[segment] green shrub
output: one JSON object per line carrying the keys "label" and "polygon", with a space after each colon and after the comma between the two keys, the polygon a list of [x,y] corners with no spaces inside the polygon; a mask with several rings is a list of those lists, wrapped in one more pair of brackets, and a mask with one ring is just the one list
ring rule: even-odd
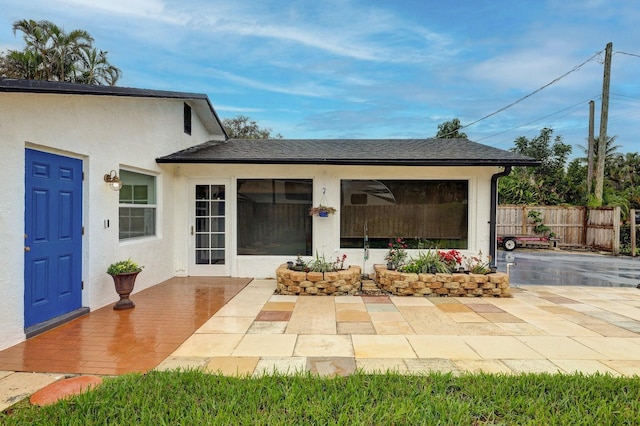
{"label": "green shrub", "polygon": [[115,275],[128,273],[139,272],[142,270],[143,266],[140,266],[136,263],[130,259],[114,262],[108,268],[107,273],[110,275]]}

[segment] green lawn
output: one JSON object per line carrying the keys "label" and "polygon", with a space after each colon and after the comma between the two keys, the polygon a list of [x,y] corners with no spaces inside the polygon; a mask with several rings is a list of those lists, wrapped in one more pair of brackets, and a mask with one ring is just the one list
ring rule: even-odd
{"label": "green lawn", "polygon": [[640,425],[640,378],[616,378],[606,375],[563,375],[537,374],[513,375],[467,374],[458,376],[450,374],[432,374],[416,376],[394,374],[370,375],[360,373],[344,377],[325,378],[309,375],[284,376],[276,375],[257,378],[236,378],[207,374],[194,370],[125,375],[107,380],[97,389],[48,407],[33,407],[25,400],[0,414],[0,425],[120,425],[131,424],[154,425],[207,425],[214,424],[237,425],[364,424],[429,424],[474,425],[495,424]]}

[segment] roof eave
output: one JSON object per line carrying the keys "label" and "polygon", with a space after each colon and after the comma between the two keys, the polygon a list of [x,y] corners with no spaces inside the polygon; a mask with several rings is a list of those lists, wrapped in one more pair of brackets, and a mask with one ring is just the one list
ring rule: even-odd
{"label": "roof eave", "polygon": [[310,165],[355,165],[360,166],[364,165],[379,166],[536,166],[541,165],[539,161],[492,159],[475,160],[471,159],[436,160],[432,159],[419,159],[415,160],[399,159],[321,159],[281,158],[277,159],[253,158],[248,159],[244,158],[216,159],[176,158],[161,157],[156,159],[156,163],[207,164],[287,164]]}

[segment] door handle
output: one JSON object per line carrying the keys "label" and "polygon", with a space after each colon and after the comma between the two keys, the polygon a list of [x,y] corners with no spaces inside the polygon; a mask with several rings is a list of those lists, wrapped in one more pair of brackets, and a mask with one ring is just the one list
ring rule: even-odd
{"label": "door handle", "polygon": [[30,247],[26,246],[24,248],[25,253],[26,252],[30,252]]}
{"label": "door handle", "polygon": [[191,226],[191,235],[194,235],[194,226]]}

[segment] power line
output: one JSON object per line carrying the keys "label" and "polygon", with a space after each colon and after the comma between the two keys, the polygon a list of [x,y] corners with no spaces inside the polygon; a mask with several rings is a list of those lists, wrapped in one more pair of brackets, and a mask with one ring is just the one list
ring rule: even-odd
{"label": "power line", "polygon": [[502,112],[515,105],[534,95],[548,87],[556,83],[568,75],[572,73],[577,71],[589,62],[593,60],[601,55],[603,51],[601,50],[582,63],[574,67],[569,71],[558,77],[547,84],[532,92],[510,104],[503,107],[494,112],[487,115],[481,118],[463,126],[442,136],[446,137],[456,132],[461,129],[467,128],[499,113]]}
{"label": "power line", "polygon": [[625,55],[632,56],[640,58],[640,55],[638,54],[629,53],[620,51],[616,51],[615,54],[621,54]]}
{"label": "power line", "polygon": [[580,106],[592,99],[588,100],[582,101],[565,108],[542,117],[536,119],[531,121],[497,133],[475,140],[480,141],[506,133],[510,132],[519,128],[527,126],[534,123],[556,115],[560,113],[564,112],[568,110],[572,110],[568,113],[558,118],[561,118],[574,112],[577,106]]}
{"label": "power line", "polygon": [[599,51],[591,57],[582,63],[576,66],[572,69],[564,74],[545,85],[523,97],[508,105],[499,109],[498,110],[479,119],[461,127],[462,128],[466,128],[471,126],[477,123],[501,112],[517,104],[539,92],[548,87],[556,83],[568,75],[579,70],[583,66],[595,58],[600,56],[603,51]]}

